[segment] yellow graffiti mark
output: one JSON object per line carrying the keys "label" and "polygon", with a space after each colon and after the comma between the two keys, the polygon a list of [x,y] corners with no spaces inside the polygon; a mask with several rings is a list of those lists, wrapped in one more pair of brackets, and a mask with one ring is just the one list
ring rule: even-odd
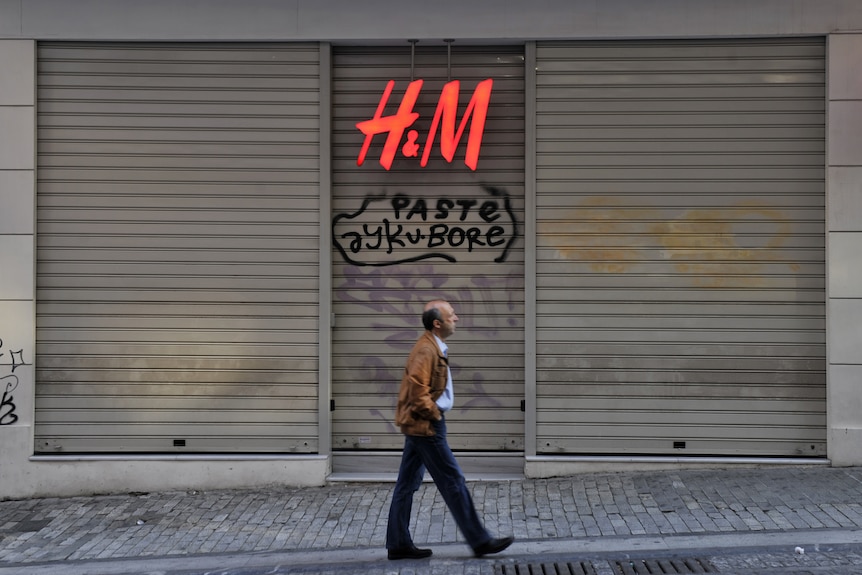
{"label": "yellow graffiti mark", "polygon": [[[624,273],[635,263],[647,260],[664,260],[672,263],[675,272],[689,277],[694,286],[712,288],[735,288],[758,287],[766,285],[765,264],[785,260],[781,251],[791,233],[791,225],[781,211],[760,202],[744,201],[722,208],[689,210],[671,220],[653,208],[622,207],[618,198],[587,198],[577,209],[562,211],[555,220],[539,222],[539,235],[554,246],[562,259],[583,261],[595,273]],[[796,262],[784,262],[792,270],[797,272],[801,268]]]}
{"label": "yellow graffiti mark", "polygon": [[624,273],[633,263],[644,259],[639,250],[651,243],[646,222],[655,218],[655,211],[650,208],[622,208],[618,199],[603,197],[596,197],[585,200],[578,209],[561,212],[564,219],[539,223],[539,234],[551,241],[562,259],[583,261],[588,263],[592,271],[599,273]]}
{"label": "yellow graffiti mark", "polygon": [[[681,218],[652,225],[652,230],[665,249],[665,258],[678,262],[674,267],[680,273],[689,275],[694,285],[701,287],[759,287],[767,284],[763,273],[764,261],[782,259],[782,255],[776,250],[785,244],[791,230],[790,225],[778,210],[753,202],[742,202],[727,208],[705,210],[701,209],[687,211]],[[747,220],[757,223],[758,231],[757,236],[749,234],[755,241],[760,240],[761,245],[741,245],[739,240],[746,235],[737,233],[734,228]]]}

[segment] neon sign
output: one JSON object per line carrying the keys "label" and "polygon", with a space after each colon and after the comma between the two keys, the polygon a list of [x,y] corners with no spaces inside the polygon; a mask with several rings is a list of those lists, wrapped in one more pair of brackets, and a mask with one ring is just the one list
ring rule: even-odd
{"label": "neon sign", "polygon": [[[457,111],[461,82],[457,80],[446,83],[441,92],[433,120],[422,153],[420,165],[426,167],[439,127],[441,155],[451,164],[468,122],[471,120],[464,163],[474,171],[476,170],[493,83],[491,78],[478,83],[456,132]],[[365,136],[357,161],[358,167],[363,164],[374,135],[388,134],[380,157],[380,163],[386,170],[390,169],[405,132],[420,116],[413,109],[423,85],[423,79],[410,82],[395,115],[382,116],[396,82],[389,80],[374,115],[371,119],[360,122],[355,125]],[[410,130],[407,134],[407,139],[400,151],[406,157],[418,157],[421,146],[417,142],[419,135],[418,130]]]}

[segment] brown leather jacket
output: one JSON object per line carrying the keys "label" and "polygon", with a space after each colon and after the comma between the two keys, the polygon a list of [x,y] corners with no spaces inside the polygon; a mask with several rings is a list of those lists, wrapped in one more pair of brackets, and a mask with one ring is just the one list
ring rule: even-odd
{"label": "brown leather jacket", "polygon": [[431,331],[425,331],[415,344],[407,360],[401,383],[394,421],[405,435],[431,436],[435,435],[431,422],[440,420],[442,416],[435,402],[444,392],[448,377],[448,361],[443,355]]}

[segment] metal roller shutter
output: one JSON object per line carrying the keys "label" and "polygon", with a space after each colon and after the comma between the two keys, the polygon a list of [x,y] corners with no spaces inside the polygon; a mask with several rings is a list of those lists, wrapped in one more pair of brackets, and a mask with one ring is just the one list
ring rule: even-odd
{"label": "metal roller shutter", "polygon": [[[356,165],[364,137],[355,124],[372,118],[390,78],[397,81],[382,116],[394,115],[411,80],[411,48],[337,48],[333,53],[333,239],[335,248],[333,260],[333,447],[337,450],[401,450],[403,437],[393,424],[398,389],[407,354],[422,330],[420,316],[424,302],[437,297],[451,300],[461,320],[450,344],[457,405],[450,415],[452,449],[520,452],[523,448],[523,414],[519,406],[524,393],[523,255],[524,165],[524,64],[522,47],[467,47],[454,45],[451,51],[451,79],[461,81],[458,123],[479,83],[491,77],[494,83],[476,172],[465,166],[466,130],[451,165],[442,157],[437,143],[425,168],[417,158],[404,156],[401,146],[410,140],[406,134],[389,172],[379,164],[386,135],[375,136],[363,165]],[[425,80],[414,110],[421,115],[412,128],[419,131],[418,144],[425,143],[441,91],[449,79],[449,55],[445,46],[420,46],[415,53],[415,78]],[[500,236],[488,237],[491,221],[499,226]],[[400,226],[402,234],[392,243],[386,235]],[[381,240],[378,231],[389,222]]]}
{"label": "metal roller shutter", "polygon": [[317,347],[319,212],[319,48],[314,45],[44,43],[38,49],[38,220],[36,450],[42,452],[315,452],[318,448]]}
{"label": "metal roller shutter", "polygon": [[537,326],[537,449],[539,453],[825,456],[824,105],[824,44],[821,38],[783,40],[599,43],[541,43],[537,48]]}

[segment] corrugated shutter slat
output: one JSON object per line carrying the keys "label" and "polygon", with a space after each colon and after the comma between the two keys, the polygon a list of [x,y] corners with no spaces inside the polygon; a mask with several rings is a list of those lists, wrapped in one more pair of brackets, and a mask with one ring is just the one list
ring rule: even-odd
{"label": "corrugated shutter slat", "polygon": [[38,221],[36,451],[44,452],[315,452],[318,448],[317,404],[319,247],[319,47],[314,44],[129,44],[42,43],[38,55]]}
{"label": "corrugated shutter slat", "polygon": [[[404,232],[426,234],[424,242],[366,251],[354,265],[337,251],[333,258],[333,400],[333,445],[336,450],[397,450],[403,447],[403,437],[394,425],[394,408],[407,354],[422,330],[420,318],[424,302],[438,297],[451,300],[460,319],[457,331],[450,341],[456,402],[450,415],[450,444],[455,450],[514,451],[523,450],[523,415],[519,405],[524,393],[523,244],[520,235],[502,261],[495,261],[502,251],[456,239],[438,250],[428,246],[429,227],[436,222],[452,227],[487,229],[474,210],[462,220],[454,203],[448,216],[435,211],[439,200],[474,201],[477,208],[487,201],[503,202],[488,191],[491,186],[508,195],[519,234],[524,232],[524,67],[522,46],[451,46],[451,79],[461,81],[459,122],[476,85],[489,77],[495,81],[477,171],[464,167],[466,131],[450,165],[440,156],[439,133],[428,165],[422,168],[418,158],[405,157],[400,150],[389,172],[378,164],[386,134],[374,137],[364,165],[356,166],[363,138],[355,123],[372,117],[390,78],[398,81],[383,115],[395,113],[411,77],[410,48],[356,47],[335,48],[333,55],[333,211],[336,218],[355,213],[366,199],[387,197],[370,203],[361,220],[372,231],[385,220],[403,225]],[[425,142],[442,87],[449,80],[446,47],[419,45],[416,49],[414,77],[425,81],[416,105],[418,142]],[[399,193],[413,202],[425,201],[428,214],[395,218],[391,201]],[[343,242],[351,233],[340,218],[332,234]],[[414,261],[443,251],[457,262],[435,257]],[[504,213],[507,241],[513,233],[512,223]]]}
{"label": "corrugated shutter slat", "polygon": [[825,65],[822,39],[712,41],[544,43],[537,45],[537,449],[539,453],[812,456],[825,456],[825,247],[824,233]]}

